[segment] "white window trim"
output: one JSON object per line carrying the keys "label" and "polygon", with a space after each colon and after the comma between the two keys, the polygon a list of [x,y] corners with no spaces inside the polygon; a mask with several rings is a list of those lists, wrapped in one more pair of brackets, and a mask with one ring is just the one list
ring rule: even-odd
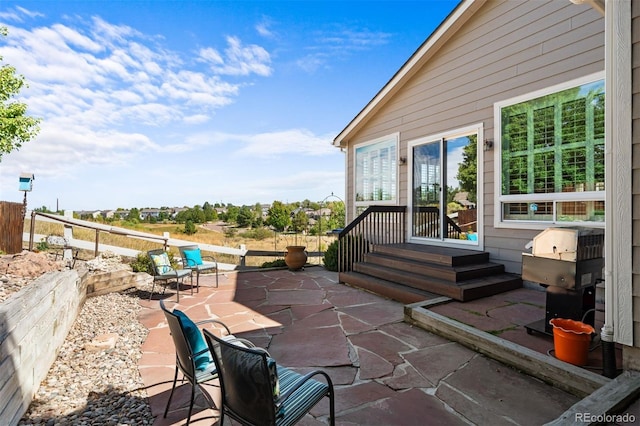
{"label": "white window trim", "polygon": [[[400,149],[399,145],[400,133],[396,132],[388,135],[354,145],[353,148],[353,182],[352,195],[355,207],[354,216],[355,217],[355,211],[358,207],[376,205],[398,205],[399,199],[399,173]],[[396,159],[395,180],[396,178],[395,192],[392,200],[364,201],[357,201],[357,157],[356,153],[358,149],[366,146],[392,140],[393,140],[396,146]]]}
{"label": "white window trim", "polygon": [[[406,231],[406,239],[410,242],[449,247],[454,246],[458,247],[466,245],[470,250],[484,250],[484,153],[484,123],[479,123],[431,135],[408,141],[407,146],[408,166],[407,179],[408,208],[409,222]],[[478,242],[474,242],[462,240],[453,240],[447,239],[439,240],[412,236],[412,225],[411,220],[412,216],[413,196],[413,158],[411,154],[412,150],[415,146],[445,138],[446,139],[453,139],[476,132],[478,137],[477,144],[477,196],[476,207],[478,211],[477,216]]]}
{"label": "white window trim", "polygon": [[[494,104],[494,189],[494,228],[503,228],[542,230],[552,226],[584,226],[597,228],[604,227],[605,223],[593,222],[536,221],[512,220],[502,220],[502,202],[515,202],[534,199],[542,201],[584,201],[605,200],[607,191],[599,191],[576,193],[562,193],[561,199],[558,193],[546,194],[501,195],[502,173],[501,110],[504,107],[527,101],[575,87],[605,79],[605,72],[601,71],[576,79],[501,101]],[[607,95],[605,90],[605,105],[607,105]]]}

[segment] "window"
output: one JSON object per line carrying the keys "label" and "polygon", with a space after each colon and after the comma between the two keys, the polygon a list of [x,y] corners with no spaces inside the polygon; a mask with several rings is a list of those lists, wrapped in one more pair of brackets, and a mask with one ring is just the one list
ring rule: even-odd
{"label": "window", "polygon": [[525,97],[499,103],[495,109],[499,142],[496,146],[499,155],[498,166],[500,172],[496,226],[511,223],[538,222],[549,223],[604,224],[604,173],[604,81],[601,76],[584,79]]}
{"label": "window", "polygon": [[355,147],[355,199],[357,207],[377,204],[395,204],[397,197],[397,155],[398,135],[393,135],[360,145]]}

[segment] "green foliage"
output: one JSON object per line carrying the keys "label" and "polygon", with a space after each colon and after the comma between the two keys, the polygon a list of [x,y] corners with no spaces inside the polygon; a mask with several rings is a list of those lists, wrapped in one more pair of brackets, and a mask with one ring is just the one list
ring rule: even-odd
{"label": "green foliage", "polygon": [[326,268],[330,271],[338,272],[338,247],[339,241],[337,240],[331,243],[328,247],[323,258],[323,262]]}
{"label": "green foliage", "polygon": [[277,259],[273,261],[264,262],[261,266],[261,268],[268,268],[283,267],[287,267],[286,263],[284,259]]}
{"label": "green foliage", "polygon": [[130,265],[132,268],[133,272],[145,272],[153,275],[153,268],[150,257],[145,253],[139,253],[134,261]]}
{"label": "green foliage", "polygon": [[175,221],[178,223],[185,223],[190,220],[193,223],[206,223],[206,212],[198,205],[196,205],[191,208],[181,211],[176,214]]}
{"label": "green foliage", "polygon": [[227,207],[227,209],[226,213],[223,218],[227,223],[237,223],[238,217],[238,215],[240,211],[240,207],[229,204]]}
{"label": "green foliage", "polygon": [[249,238],[257,240],[264,240],[274,236],[274,232],[266,228],[255,228],[244,232],[239,235],[244,238]]}
{"label": "green foliage", "polygon": [[237,229],[232,227],[225,227],[223,232],[224,232],[225,237],[230,238],[232,238],[236,236],[237,234]]}
{"label": "green foliage", "polygon": [[136,224],[140,222],[140,212],[138,208],[132,208],[129,212],[126,218],[126,220],[132,223]]}
{"label": "green foliage", "polygon": [[269,209],[266,224],[273,227],[276,231],[281,232],[285,230],[289,225],[291,221],[290,216],[291,211],[288,206],[283,203],[279,201],[274,201],[272,205]]}
{"label": "green foliage", "polygon": [[309,218],[303,210],[299,210],[294,216],[291,221],[292,229],[295,232],[300,232],[304,230],[308,227],[309,222]]}
{"label": "green foliage", "polygon": [[238,211],[236,218],[236,222],[239,227],[251,227],[254,220],[254,213],[249,206],[242,206]]}
{"label": "green foliage", "polygon": [[[18,150],[23,144],[29,141],[37,135],[40,129],[39,124],[41,120],[26,115],[27,104],[11,100],[26,86],[24,76],[17,74],[15,68],[9,65],[2,65],[0,68],[0,161],[3,154],[7,154],[14,150]],[[0,36],[7,36],[8,32],[6,26],[0,26]],[[4,59],[0,56],[0,62]]]}
{"label": "green foliage", "polygon": [[474,202],[477,200],[477,135],[468,135],[469,142],[463,149],[462,161],[459,165],[458,172],[456,177],[460,183],[461,189],[469,193],[468,200]]}
{"label": "green foliage", "polygon": [[49,246],[45,238],[44,238],[39,242],[37,243],[36,248],[37,250],[41,251],[45,251],[49,249]]}
{"label": "green foliage", "polygon": [[[137,256],[135,260],[130,263],[130,265],[132,268],[133,272],[145,272],[151,275],[155,274],[152,262],[147,253],[140,252]],[[175,254],[170,251],[167,252],[170,260],[171,267],[178,270],[178,263],[175,257]]]}
{"label": "green foliage", "polygon": [[[333,241],[328,247],[323,258],[323,262],[326,268],[331,271],[338,271],[339,244],[342,244],[343,252],[341,262],[343,266],[348,270],[351,268],[347,265],[347,260],[351,260],[354,262],[362,261],[364,253],[368,252],[368,242],[361,236],[356,236],[346,235],[341,241],[337,240]],[[351,255],[347,256],[347,251],[351,251]]]}
{"label": "green foliage", "polygon": [[191,221],[190,219],[186,221],[185,224],[183,232],[188,235],[192,235],[196,233],[197,231],[197,229],[195,225],[192,220]]}

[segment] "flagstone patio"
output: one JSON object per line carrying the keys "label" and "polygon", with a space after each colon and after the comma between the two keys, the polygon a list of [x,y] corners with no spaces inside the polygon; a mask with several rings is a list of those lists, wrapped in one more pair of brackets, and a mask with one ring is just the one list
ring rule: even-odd
{"label": "flagstone patio", "polygon": [[[310,267],[303,271],[274,270],[254,272],[230,272],[221,277],[218,289],[212,276],[202,276],[199,294],[182,293],[179,308],[195,320],[218,318],[225,322],[235,335],[247,338],[267,349],[280,364],[302,372],[320,367],[329,373],[335,385],[336,401],[336,423],[341,425],[492,424],[541,424],[554,419],[580,399],[550,386],[453,342],[403,322],[403,305],[338,283],[337,274],[320,267]],[[150,329],[138,367],[149,393],[155,425],[185,424],[190,387],[185,383],[179,387],[167,419],[162,416],[174,374],[175,354],[168,328],[157,300],[143,300],[140,321]],[[205,398],[201,395],[197,398],[192,419],[193,424],[213,424],[218,413],[207,406]],[[322,400],[301,423],[310,425],[327,423],[328,402]],[[207,385],[205,390],[219,402],[219,388]],[[169,289],[164,296],[169,307],[175,299],[175,292]]]}

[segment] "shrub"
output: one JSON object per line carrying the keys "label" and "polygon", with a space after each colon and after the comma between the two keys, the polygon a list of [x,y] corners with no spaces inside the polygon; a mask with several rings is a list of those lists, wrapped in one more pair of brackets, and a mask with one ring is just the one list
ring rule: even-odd
{"label": "shrub", "polygon": [[[348,235],[343,238],[342,243],[345,248],[353,247],[354,249],[351,259],[354,262],[362,261],[363,253],[369,252],[368,243],[362,236],[352,236]],[[328,247],[323,258],[323,262],[327,270],[338,272],[338,254],[339,240],[334,240]],[[348,257],[346,251],[342,255],[341,264],[350,271],[350,267],[347,263]]]}
{"label": "shrub", "polygon": [[153,269],[150,257],[145,253],[139,253],[134,261],[130,264],[132,268],[133,272],[145,272],[153,275]]}
{"label": "shrub", "polygon": [[257,228],[245,231],[239,235],[244,238],[249,238],[261,241],[269,238],[273,236],[273,231],[266,228],[260,227],[262,228]]}
{"label": "shrub", "polygon": [[[130,266],[132,267],[133,272],[145,272],[151,275],[154,275],[154,271],[153,266],[151,260],[146,252],[142,252],[137,255],[135,260],[131,262]],[[172,268],[176,269],[178,268],[178,264],[174,256],[175,255],[168,250],[168,254]]]}
{"label": "shrub", "polygon": [[196,233],[197,231],[197,229],[195,225],[192,220],[187,220],[185,223],[184,230],[183,232],[188,235],[192,235]]}
{"label": "shrub", "polygon": [[264,262],[261,266],[261,268],[266,268],[283,267],[287,267],[286,263],[284,259],[277,259],[273,261]]}
{"label": "shrub", "polygon": [[44,237],[36,246],[36,249],[40,251],[45,251],[49,249],[49,247],[48,243]]}

